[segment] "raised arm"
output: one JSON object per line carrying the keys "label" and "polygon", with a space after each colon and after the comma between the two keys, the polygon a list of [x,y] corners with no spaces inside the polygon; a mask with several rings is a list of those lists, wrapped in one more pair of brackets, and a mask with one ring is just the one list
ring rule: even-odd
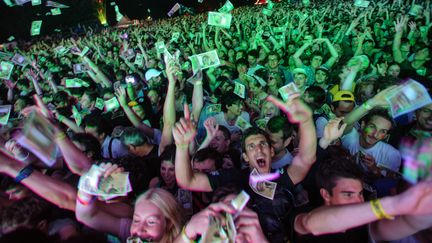
{"label": "raised arm", "polygon": [[57,119],[60,123],[62,123],[72,130],[73,132],[78,133],[83,133],[86,131],[81,127],[80,127],[72,120],[58,113],[55,113],[55,115]]}
{"label": "raised arm", "polygon": [[172,144],[173,140],[172,133],[172,129],[174,125],[176,120],[175,107],[175,82],[176,84],[175,74],[179,68],[175,66],[174,61],[171,61],[166,64],[167,66],[166,71],[168,79],[168,85],[166,97],[164,102],[163,111],[163,127],[161,141],[159,147],[159,153],[161,154],[164,150],[166,146]]}
{"label": "raised arm", "polygon": [[131,123],[136,127],[137,127],[141,124],[141,120],[133,111],[130,107],[129,107],[127,99],[127,94],[125,88],[120,86],[115,90],[115,94],[117,97],[119,101],[120,105],[124,111],[128,118]]}
{"label": "raised arm", "polygon": [[[113,234],[119,236],[121,232],[120,233],[121,222],[121,218],[109,213],[108,214],[109,210],[102,210],[101,205],[102,207],[103,202],[98,201],[91,195],[79,190],[76,197],[76,209],[75,214],[78,221],[91,228],[104,233],[108,233]],[[106,207],[108,205],[103,205]]]}
{"label": "raised arm", "polygon": [[352,111],[344,118],[344,122],[347,126],[345,130],[345,134],[350,133],[356,122],[360,120],[362,118],[371,110],[377,107],[386,107],[388,104],[386,100],[386,96],[387,98],[393,91],[394,93],[396,88],[397,90],[397,86],[392,86],[380,92],[360,106],[359,106]]}
{"label": "raised arm", "polygon": [[[310,213],[298,215],[295,219],[294,227],[296,232],[300,234],[307,234],[311,233],[315,235],[340,232],[382,219],[390,219],[398,215],[403,217],[398,217],[392,222],[386,220],[382,222],[377,222],[372,228],[371,234],[375,240],[380,239],[391,240],[388,238],[397,239],[410,235],[414,233],[424,226],[419,227],[413,226],[403,222],[407,217],[413,219],[424,220],[424,216],[419,215],[430,215],[432,212],[430,205],[432,198],[431,189],[431,181],[420,183],[401,194],[394,196],[384,198],[370,202],[333,206],[323,206],[312,211]],[[392,231],[390,235],[380,234],[379,227],[386,228],[388,234]],[[429,218],[426,223],[430,225],[431,221]],[[415,216],[404,216],[401,215],[417,215]],[[397,228],[387,228],[392,226]]]}
{"label": "raised arm", "polygon": [[303,63],[300,57],[304,52],[304,51],[312,45],[312,42],[308,41],[309,42],[305,42],[300,49],[299,48],[293,56],[296,66],[297,67],[299,68],[303,66]]}
{"label": "raised arm", "polygon": [[[73,211],[75,210],[75,201],[76,189],[64,182],[53,178],[43,174],[37,170],[33,170],[33,172],[27,177],[21,180],[21,184],[22,184],[41,197],[54,204],[61,208]],[[29,168],[21,162],[7,155],[0,151],[0,173],[5,174],[10,177],[16,178],[24,168]]]}
{"label": "raised arm", "polygon": [[219,128],[219,126],[216,121],[214,117],[210,117],[206,119],[204,123],[204,126],[206,130],[206,136],[205,138],[198,149],[199,150],[203,149],[209,146],[210,143],[216,135],[217,132]]}
{"label": "raised arm", "polygon": [[316,159],[316,151],[317,141],[316,132],[311,109],[299,98],[299,94],[295,94],[289,97],[286,103],[270,95],[267,99],[278,107],[287,114],[290,121],[292,123],[298,124],[300,140],[299,145],[299,153],[295,156],[291,165],[287,168],[287,172],[294,184],[300,183],[306,176]]}
{"label": "raised arm", "polygon": [[343,118],[333,118],[335,119],[331,119],[325,127],[324,132],[324,136],[319,139],[319,146],[323,149],[327,149],[328,146],[337,139],[341,137],[347,125],[348,124],[342,124],[341,126],[341,120],[342,122]]}
{"label": "raised arm", "polygon": [[138,74],[142,80],[145,80],[145,77],[143,73],[137,68],[136,68],[134,64],[129,61],[126,57],[122,56],[120,56],[123,61],[129,68],[133,72]]}
{"label": "raised arm", "polygon": [[91,159],[86,156],[83,152],[76,147],[73,143],[66,135],[66,134],[57,129],[55,136],[55,141],[57,145],[61,151],[65,162],[68,167],[72,173],[76,174],[81,175],[86,172],[90,168],[92,163]]}
{"label": "raised arm", "polygon": [[206,25],[204,22],[202,25],[202,32],[203,46],[206,51],[210,51],[209,45],[208,44],[208,40],[206,34]]}
{"label": "raised arm", "polygon": [[327,47],[328,48],[331,55],[331,56],[327,61],[325,64],[328,68],[330,68],[335,64],[339,57],[339,55],[338,53],[332,44],[329,39],[325,38],[324,37],[324,41]]}
{"label": "raised arm", "polygon": [[190,118],[189,110],[187,106],[185,106],[185,114],[184,118],[182,118],[176,124],[172,131],[176,146],[175,169],[177,184],[182,188],[194,191],[208,192],[212,191],[212,189],[207,175],[202,173],[195,173],[192,169],[189,152],[188,148],[190,143],[194,141],[194,138],[196,134],[196,129],[192,122]]}
{"label": "raised arm", "polygon": [[108,78],[96,64],[90,59],[86,56],[85,55],[82,59],[93,71],[98,79],[99,81],[100,79],[104,87],[111,87],[112,85],[111,81]]}
{"label": "raised arm", "polygon": [[405,26],[408,19],[404,15],[404,17],[399,18],[394,22],[395,28],[395,34],[392,46],[393,56],[394,60],[398,63],[402,63],[406,58],[403,56],[400,47],[401,49],[401,40],[403,32],[404,26]]}
{"label": "raised arm", "polygon": [[194,82],[192,100],[192,113],[194,122],[198,122],[199,121],[199,117],[204,104],[203,95],[203,84],[202,82],[203,78],[203,74],[201,70],[199,70],[195,76],[194,78],[198,81]]}

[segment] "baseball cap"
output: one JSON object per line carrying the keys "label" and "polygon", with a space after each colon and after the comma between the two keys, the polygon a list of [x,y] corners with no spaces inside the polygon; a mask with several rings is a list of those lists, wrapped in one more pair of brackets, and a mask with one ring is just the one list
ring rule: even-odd
{"label": "baseball cap", "polygon": [[307,73],[305,69],[303,68],[295,68],[293,71],[293,73],[294,75],[299,73],[302,74],[306,75],[307,77]]}
{"label": "baseball cap", "polygon": [[343,90],[339,91],[333,96],[332,102],[343,101],[350,101],[354,102],[355,101],[353,93],[349,91]]}
{"label": "baseball cap", "polygon": [[162,72],[155,69],[150,69],[145,73],[145,77],[146,81],[148,81],[152,78],[159,76]]}
{"label": "baseball cap", "polygon": [[316,71],[320,70],[324,72],[328,75],[329,73],[329,69],[327,67],[323,66],[318,66],[320,67],[316,68]]}

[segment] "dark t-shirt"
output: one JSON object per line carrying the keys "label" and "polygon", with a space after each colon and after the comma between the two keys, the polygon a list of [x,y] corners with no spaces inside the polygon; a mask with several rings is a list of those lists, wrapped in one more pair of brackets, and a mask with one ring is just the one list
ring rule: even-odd
{"label": "dark t-shirt", "polygon": [[311,234],[307,235],[297,236],[295,243],[369,243],[368,225],[364,225],[359,227],[348,230],[343,233],[328,234],[317,236]]}
{"label": "dark t-shirt", "polygon": [[214,190],[219,187],[226,185],[233,184],[237,185],[251,196],[250,202],[248,204],[258,215],[261,226],[266,235],[267,239],[271,242],[287,242],[287,240],[291,234],[291,227],[289,227],[291,219],[294,214],[294,184],[284,168],[279,171],[280,175],[278,179],[274,180],[277,184],[273,200],[264,197],[254,192],[250,187],[248,181],[249,181],[250,169],[245,169],[240,171],[235,169],[223,170],[217,171],[209,175],[209,181],[212,188]]}
{"label": "dark t-shirt", "polygon": [[154,146],[150,153],[146,157],[130,156],[125,157],[117,160],[113,162],[124,168],[129,173],[129,177],[133,190],[134,196],[137,196],[144,192],[148,189],[151,179],[159,175],[160,167],[160,161],[158,157],[158,146]]}

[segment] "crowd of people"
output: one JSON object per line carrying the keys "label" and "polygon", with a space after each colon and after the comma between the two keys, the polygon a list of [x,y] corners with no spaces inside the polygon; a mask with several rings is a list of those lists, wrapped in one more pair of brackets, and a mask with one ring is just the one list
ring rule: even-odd
{"label": "crowd of people", "polygon": [[[198,242],[209,229],[212,217],[222,218],[226,214],[235,215],[236,242],[432,242],[432,184],[428,175],[432,158],[432,103],[427,104],[397,118],[392,117],[387,98],[395,93],[408,78],[420,82],[431,95],[432,64],[431,60],[430,1],[371,1],[368,7],[358,7],[351,1],[280,2],[274,4],[271,15],[262,13],[265,6],[240,6],[231,11],[232,21],[230,29],[207,25],[207,13],[150,21],[125,28],[99,28],[68,37],[46,36],[30,41],[21,41],[1,52],[21,55],[27,59],[28,65],[14,67],[12,75],[0,85],[0,105],[13,105],[8,122],[0,127],[0,188],[1,242]],[[132,191],[123,197],[110,198],[96,197],[78,188],[78,182],[94,164],[103,169],[105,177],[128,171]],[[22,146],[22,134],[28,134],[25,124],[36,113],[41,117],[39,125],[51,130],[55,161],[48,167],[40,157],[41,151]],[[197,71],[189,57],[216,49],[220,65]],[[409,184],[402,176],[407,159],[426,166],[421,180]],[[229,202],[244,189],[251,197],[244,210],[238,210]],[[279,88],[292,83],[298,89],[286,98],[279,93]],[[274,177],[253,183],[251,174]],[[238,93],[239,83],[245,88],[244,97]],[[164,42],[165,52],[155,45]]]}

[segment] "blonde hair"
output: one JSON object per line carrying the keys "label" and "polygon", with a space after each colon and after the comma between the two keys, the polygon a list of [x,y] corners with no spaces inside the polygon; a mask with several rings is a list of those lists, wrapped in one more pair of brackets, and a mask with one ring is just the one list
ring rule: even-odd
{"label": "blonde hair", "polygon": [[173,242],[176,236],[180,233],[183,221],[182,211],[172,194],[165,190],[160,188],[153,188],[148,190],[137,198],[135,205],[143,200],[147,200],[151,202],[161,210],[167,221],[165,232],[160,242],[163,243]]}

